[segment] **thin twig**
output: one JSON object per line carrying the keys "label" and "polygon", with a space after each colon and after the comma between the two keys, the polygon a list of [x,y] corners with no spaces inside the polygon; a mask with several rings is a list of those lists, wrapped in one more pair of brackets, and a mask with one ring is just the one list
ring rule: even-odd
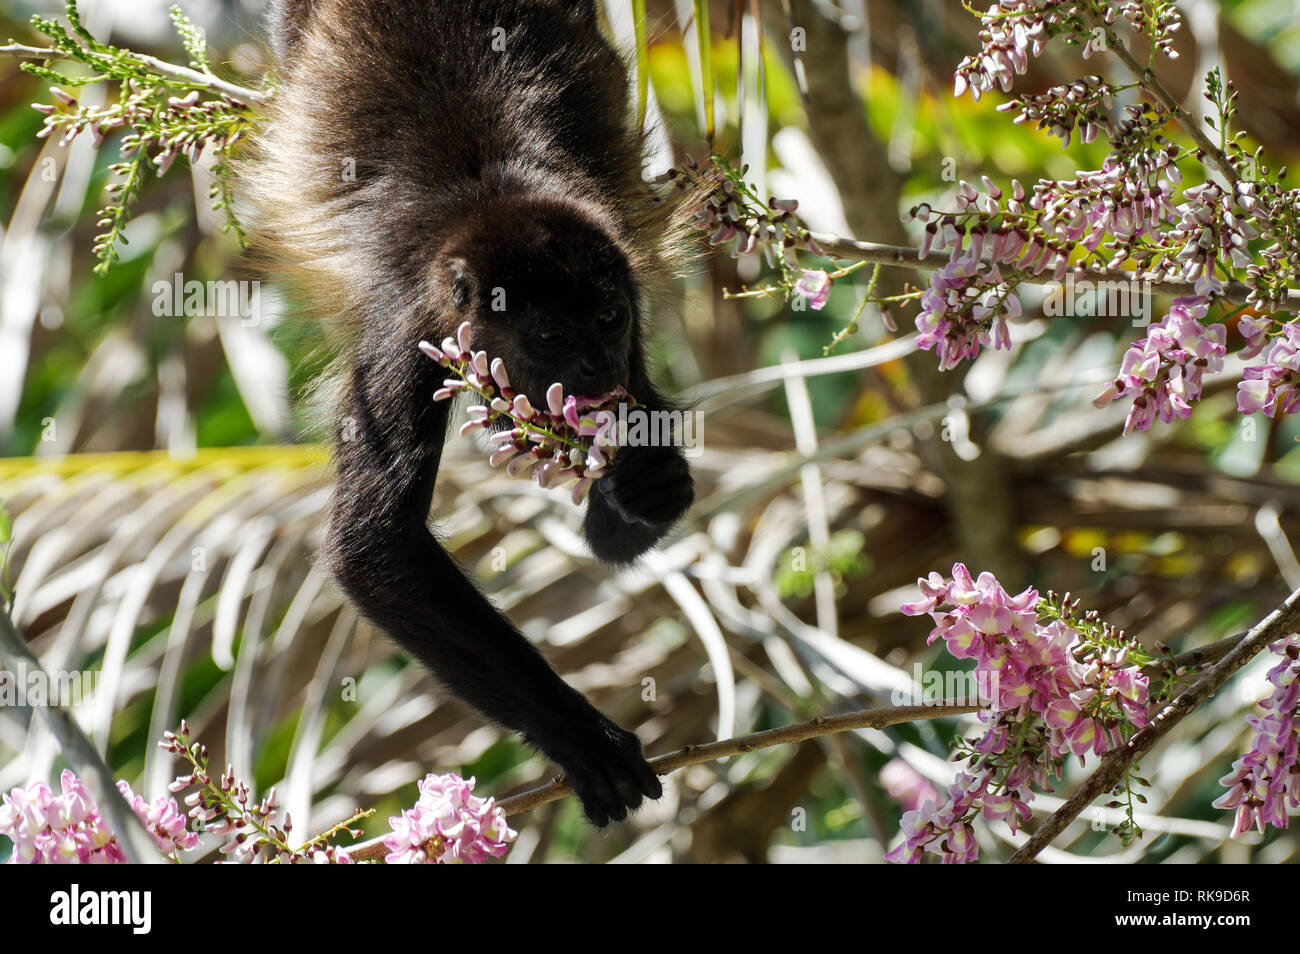
{"label": "thin twig", "polygon": [[1235,184],[1237,178],[1227,158],[1216,144],[1207,136],[1201,123],[1188,113],[1171,93],[1162,84],[1151,67],[1141,65],[1128,49],[1112,24],[1107,24],[1099,18],[1093,18],[1094,25],[1104,28],[1109,51],[1122,61],[1142,87],[1166,109],[1202,151],[1216,163],[1228,179]]}
{"label": "thin twig", "polygon": [[[231,83],[209,74],[167,62],[145,54],[130,52],[127,57],[142,66],[173,79],[221,92],[247,103],[266,103],[270,98],[267,94]],[[34,47],[21,44],[0,46],[0,56],[5,56],[45,61],[75,61],[74,57],[54,48]]]}
{"label": "thin twig", "polygon": [[1143,668],[1142,673],[1150,678],[1166,678],[1179,670],[1199,667],[1217,662],[1239,644],[1246,634],[1238,633],[1200,647],[1194,648],[1175,655],[1157,659]]}
{"label": "thin twig", "polygon": [[[1105,30],[1109,49],[1125,66],[1143,89],[1166,109],[1178,124],[1193,140],[1204,155],[1206,162],[1216,166],[1234,192],[1242,179],[1225,153],[1206,133],[1203,124],[1188,112],[1160,81],[1152,67],[1141,65],[1120,37],[1113,24],[1108,24],[1094,16],[1092,22]],[[1261,215],[1254,220],[1264,238],[1287,245],[1288,239],[1277,234],[1267,216]],[[1287,289],[1287,300],[1292,302],[1300,300],[1300,292]],[[1245,299],[1224,293],[1224,297],[1237,303],[1245,303]],[[1240,283],[1233,282],[1228,288],[1236,288]],[[1227,136],[1226,123],[1223,132]]]}
{"label": "thin twig", "polygon": [[[931,251],[926,257],[920,257],[917,248],[855,240],[828,233],[812,232],[812,238],[830,258],[842,260],[861,261],[914,270],[939,270],[949,263],[949,253],[945,251]],[[1155,292],[1177,297],[1197,294],[1193,283],[1170,279],[1155,281],[1145,278],[1136,278],[1133,273],[1119,268],[1112,270],[1071,267],[1070,273],[1085,280],[1102,282],[1135,281],[1148,286]],[[1251,289],[1241,282],[1230,282],[1223,288],[1222,299],[1236,303],[1244,303]],[[1047,284],[1055,281],[1049,273],[1033,275],[1023,279],[1024,284]],[[1288,290],[1288,300],[1300,303],[1300,290]]]}
{"label": "thin twig", "polygon": [[1215,692],[1233,675],[1269,644],[1296,632],[1300,625],[1300,590],[1295,590],[1285,602],[1254,627],[1213,668],[1171,702],[1125,744],[1104,756],[1098,768],[1084,783],[1033,835],[1010,859],[1010,863],[1028,863],[1047,846],[1096,798],[1113,789],[1132,764]]}
{"label": "thin twig", "polygon": [[[979,712],[981,707],[966,705],[926,705],[862,710],[835,716],[816,718],[810,721],[699,746],[686,746],[676,752],[650,759],[649,764],[658,775],[667,775],[682,768],[730,756],[847,731],[866,728],[881,728],[905,722],[920,721]],[[501,800],[499,805],[506,815],[522,814],[574,793],[572,787],[563,777],[557,777],[546,784],[524,793]],[[346,853],[355,861],[382,859],[387,852],[381,837],[349,848]]]}

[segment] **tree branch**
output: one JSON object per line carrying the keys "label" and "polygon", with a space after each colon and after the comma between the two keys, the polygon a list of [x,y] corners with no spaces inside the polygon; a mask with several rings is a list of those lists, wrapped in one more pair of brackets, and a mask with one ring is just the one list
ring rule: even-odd
{"label": "tree branch", "polygon": [[[1098,768],[1085,782],[1032,836],[1008,861],[1019,864],[1028,863],[1047,846],[1095,799],[1113,788],[1133,763],[1188,715],[1211,696],[1233,675],[1269,644],[1296,632],[1300,625],[1300,588],[1280,606],[1253,628],[1208,672],[1171,702],[1123,746],[1105,755]],[[1216,643],[1201,650],[1205,651],[1221,644]]]}
{"label": "tree branch", "polygon": [[[932,251],[924,258],[919,257],[917,248],[855,240],[832,234],[813,232],[812,237],[826,254],[835,259],[865,262],[915,270],[939,270],[949,262],[949,253],[941,251]],[[1072,268],[1070,273],[1087,280],[1108,282],[1134,280],[1133,273],[1120,269]],[[1144,278],[1137,280],[1160,293],[1177,297],[1196,294],[1192,283],[1169,279],[1155,282]],[[1231,282],[1224,287],[1222,298],[1240,304],[1245,302],[1250,289],[1241,282]],[[1049,275],[1029,275],[1022,280],[1028,284],[1046,284],[1054,280]],[[1300,303],[1300,290],[1288,290],[1288,300]]]}
{"label": "tree branch", "polygon": [[1167,678],[1181,669],[1198,667],[1217,662],[1239,644],[1246,634],[1238,633],[1206,645],[1188,650],[1176,655],[1157,659],[1143,668],[1141,672],[1149,678]]}
{"label": "tree branch", "polygon": [[[267,94],[231,83],[212,75],[164,61],[151,56],[134,52],[127,52],[126,56],[140,65],[166,77],[223,93],[250,104],[263,104],[270,98]],[[33,47],[21,44],[0,46],[0,55],[47,62],[58,61],[75,61],[74,57],[54,48]]]}
{"label": "tree branch", "polygon": [[[862,728],[881,728],[905,722],[920,721],[979,712],[979,705],[933,705],[861,710],[831,717],[819,717],[807,722],[699,746],[687,746],[675,752],[648,760],[657,775],[666,775],[686,767],[739,754]],[[564,778],[558,777],[533,790],[501,800],[499,805],[507,815],[522,814],[572,794],[574,790]],[[387,852],[382,836],[347,849],[347,854],[355,861],[382,859]]]}

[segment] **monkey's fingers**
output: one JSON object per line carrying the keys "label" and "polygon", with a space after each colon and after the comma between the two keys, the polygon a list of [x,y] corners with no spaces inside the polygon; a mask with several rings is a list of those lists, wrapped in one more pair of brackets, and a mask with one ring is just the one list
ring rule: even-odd
{"label": "monkey's fingers", "polygon": [[573,753],[562,766],[584,808],[584,813],[594,826],[603,827],[611,821],[621,821],[641,806],[647,796],[655,800],[662,796],[662,786],[658,777],[643,757],[639,739],[632,733],[603,719],[594,739],[581,752]]}
{"label": "monkey's fingers", "polygon": [[622,452],[631,456],[625,461],[621,453],[613,475],[610,495],[616,509],[625,521],[658,525],[672,523],[689,508],[694,498],[694,485],[687,462],[670,448],[632,448]]}

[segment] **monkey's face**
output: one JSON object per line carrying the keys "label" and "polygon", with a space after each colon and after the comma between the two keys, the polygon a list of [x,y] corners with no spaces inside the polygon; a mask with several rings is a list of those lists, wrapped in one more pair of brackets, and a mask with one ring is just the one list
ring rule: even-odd
{"label": "monkey's face", "polygon": [[570,210],[550,208],[522,217],[524,221],[497,224],[498,240],[461,248],[466,252],[448,262],[452,303],[460,315],[472,322],[474,347],[504,360],[513,387],[539,406],[544,406],[546,389],[558,381],[568,395],[597,396],[627,382],[637,331],[637,290],[626,255],[596,224]]}

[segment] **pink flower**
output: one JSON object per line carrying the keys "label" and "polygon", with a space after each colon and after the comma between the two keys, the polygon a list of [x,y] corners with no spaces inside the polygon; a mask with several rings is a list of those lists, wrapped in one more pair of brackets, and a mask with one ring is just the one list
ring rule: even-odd
{"label": "pink flower", "polygon": [[1204,374],[1221,371],[1226,353],[1226,327],[1222,324],[1205,325],[1200,322],[1209,308],[1209,297],[1190,296],[1176,299],[1166,319],[1150,328],[1146,337],[1134,343],[1125,353],[1117,379],[1093,401],[1096,406],[1104,407],[1120,396],[1134,396],[1134,403],[1126,420],[1124,433],[1148,429],[1157,417],[1164,423],[1190,416],[1192,403],[1201,399]]}
{"label": "pink flower", "polygon": [[1268,318],[1247,315],[1238,320],[1237,330],[1241,333],[1247,344],[1239,353],[1240,358],[1247,359],[1255,357],[1263,351],[1268,345],[1269,332],[1273,326],[1273,322]]}
{"label": "pink flower", "polygon": [[879,781],[889,797],[909,811],[918,809],[927,801],[934,803],[938,801],[939,794],[932,784],[902,758],[892,758],[882,769],[879,776]]}
{"label": "pink flower", "polygon": [[517,833],[508,827],[504,814],[491,797],[485,800],[472,794],[475,779],[465,780],[454,774],[438,775],[431,774],[419,783],[420,797],[414,807],[389,820],[393,832],[385,840],[387,863],[480,864],[491,858],[504,857]]}
{"label": "pink flower", "polygon": [[175,799],[171,797],[161,797],[150,804],[144,797],[134,793],[126,781],[118,781],[118,788],[153,838],[160,852],[166,856],[173,857],[179,852],[193,850],[199,844],[199,834],[187,830],[187,817],[180,810]]}
{"label": "pink flower", "polygon": [[923,851],[928,843],[934,836],[933,822],[936,814],[936,802],[927,800],[920,808],[907,811],[902,815],[901,828],[905,840],[883,856],[885,860],[895,863],[915,864],[920,862]]}
{"label": "pink flower", "polygon": [[[1243,414],[1253,414],[1261,411],[1268,417],[1274,417],[1279,410],[1284,414],[1291,414],[1300,409],[1300,360],[1300,327],[1292,323],[1282,325],[1282,337],[1275,339],[1267,353],[1262,364],[1248,367],[1243,372],[1243,379],[1238,386],[1238,411]],[[1261,331],[1257,333],[1257,340],[1265,334]]]}
{"label": "pink flower", "polygon": [[1018,791],[1013,790],[1002,794],[986,796],[983,801],[982,812],[984,818],[991,820],[1002,820],[1006,822],[1013,833],[1017,831],[1020,825],[1031,817],[1032,813],[1029,804],[1033,797],[1032,791],[1023,795]]}
{"label": "pink flower", "polygon": [[1236,837],[1255,826],[1262,833],[1267,825],[1287,829],[1290,815],[1300,812],[1300,636],[1292,636],[1268,647],[1281,659],[1266,677],[1275,688],[1270,697],[1260,703],[1263,715],[1251,715],[1246,719],[1255,732],[1250,749],[1233,763],[1233,771],[1220,780],[1228,790],[1213,803],[1215,807],[1236,810],[1231,836]]}
{"label": "pink flower", "polygon": [[795,293],[807,299],[812,310],[820,310],[825,307],[830,295],[833,282],[828,273],[823,270],[803,270],[801,279],[797,282],[794,289]]}
{"label": "pink flower", "polygon": [[954,246],[953,258],[931,278],[931,286],[922,297],[920,311],[915,321],[919,334],[916,340],[917,349],[936,351],[941,370],[950,370],[965,360],[973,360],[984,346],[1008,350],[1011,344],[1007,320],[1021,315],[1020,303],[1011,286],[1004,283],[996,266],[980,261],[980,249],[976,243],[963,252],[961,236],[954,234],[943,236],[942,242]]}
{"label": "pink flower", "polygon": [[0,833],[10,838],[15,846],[8,863],[93,864],[125,863],[125,856],[94,805],[83,783],[69,769],[61,773],[61,794],[55,795],[48,784],[39,781],[26,789],[16,788],[3,797],[3,804],[0,808]]}

